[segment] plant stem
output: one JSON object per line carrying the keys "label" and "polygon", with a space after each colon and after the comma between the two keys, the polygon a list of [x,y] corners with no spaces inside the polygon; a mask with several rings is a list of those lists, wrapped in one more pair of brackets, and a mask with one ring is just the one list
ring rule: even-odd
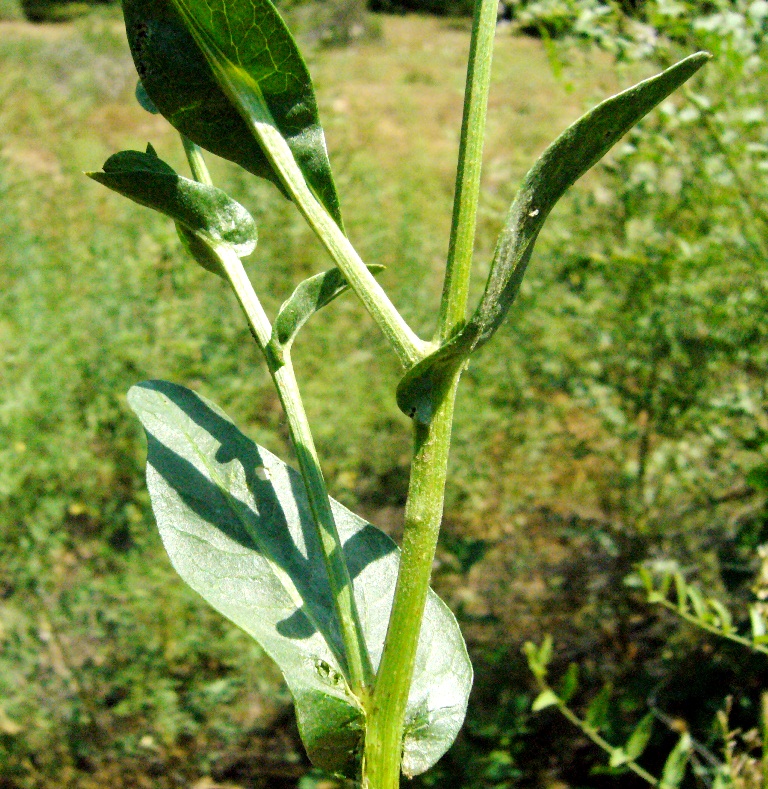
{"label": "plant stem", "polygon": [[200,148],[188,138],[184,135],[180,135],[183,145],[194,179],[203,184],[209,186],[213,186],[213,182],[209,173]]}
{"label": "plant stem", "polygon": [[[414,449],[398,577],[391,614],[373,696],[369,707],[363,764],[363,789],[395,789],[399,786],[405,714],[413,673],[421,626],[442,516],[454,405],[460,370],[442,380],[435,393],[431,418],[428,424],[414,421]],[[447,340],[463,325],[469,288],[482,160],[482,152],[497,4],[496,0],[477,0],[471,41],[451,239],[438,331],[439,341]]]}
{"label": "plant stem", "polygon": [[733,632],[726,631],[717,626],[707,622],[683,610],[677,605],[668,600],[658,597],[650,601],[656,603],[668,609],[687,622],[694,625],[699,628],[728,640],[739,644],[757,653],[768,654],[768,646],[758,643],[750,639]]}
{"label": "plant stem", "polygon": [[[208,60],[216,71],[221,84],[230,95],[237,106],[243,109],[243,118],[252,128],[265,154],[280,177],[284,187],[309,225],[315,233],[394,349],[403,365],[409,368],[426,355],[431,346],[416,335],[397,310],[385,292],[363,262],[350,242],[328,212],[315,197],[282,134],[278,129],[255,83],[249,86],[250,90],[242,91],[225,69],[219,67],[216,58]],[[207,52],[207,43],[203,40],[199,40],[204,52]]]}
{"label": "plant stem", "polygon": [[[598,732],[593,728],[589,726],[567,707],[562,701],[558,701],[558,708],[562,715],[578,728],[594,743],[610,755],[616,750],[610,743],[600,736]],[[633,760],[628,760],[623,764],[652,786],[658,786],[659,782],[654,776],[639,765]],[[545,683],[542,687],[551,690]]]}
{"label": "plant stem", "polygon": [[345,667],[351,689],[363,703],[373,682],[373,672],[354,595],[352,582],[344,556],[343,549],[331,508],[326,486],[291,362],[288,356],[276,361],[270,345],[271,325],[238,256],[228,246],[221,246],[216,251],[221,265],[245,314],[252,332],[264,354],[286,415],[292,442],[298,461],[314,522],[317,528],[339,623],[344,650]]}
{"label": "plant stem", "polygon": [[464,323],[473,255],[487,109],[491,73],[492,55],[498,5],[497,0],[476,0],[467,76],[463,117],[449,250],[439,318],[438,339],[443,342],[460,330]]}
{"label": "plant stem", "polygon": [[[270,343],[272,328],[269,320],[238,256],[225,244],[214,250],[246,317],[252,333],[264,355],[286,415],[292,442],[299,464],[314,522],[317,528],[339,623],[344,650],[345,667],[352,691],[363,700],[373,683],[373,672],[354,595],[353,586],[332,512],[326,486],[291,362],[287,354],[278,360],[272,352]],[[213,184],[200,149],[193,142],[182,136],[185,151],[195,179],[209,185]]]}
{"label": "plant stem", "polygon": [[363,785],[365,789],[395,789],[399,782],[405,711],[412,678],[422,619],[442,516],[454,404],[458,378],[456,373],[437,395],[434,414],[429,424],[414,422],[414,452],[405,518],[399,570],[392,611],[373,696],[368,712],[363,769]]}
{"label": "plant stem", "polygon": [[385,292],[367,268],[350,242],[327,211],[316,198],[310,189],[288,146],[265,107],[257,105],[257,109],[252,109],[250,121],[266,153],[296,205],[366,308],[383,332],[405,367],[410,367],[426,355],[428,345],[416,335],[394,306]]}

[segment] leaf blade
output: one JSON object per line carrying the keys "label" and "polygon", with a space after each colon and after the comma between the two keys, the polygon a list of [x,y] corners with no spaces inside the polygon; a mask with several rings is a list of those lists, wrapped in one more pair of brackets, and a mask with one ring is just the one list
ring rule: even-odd
{"label": "leaf blade", "polygon": [[145,90],[158,109],[178,129],[197,144],[244,166],[248,171],[272,181],[282,188],[280,179],[254,134],[251,116],[253,107],[264,107],[285,140],[312,191],[341,227],[341,212],[311,78],[294,39],[273,4],[267,0],[125,0],[124,9],[131,50]]}
{"label": "leaf blade", "polygon": [[[349,289],[349,283],[338,268],[334,268],[313,276],[301,282],[290,296],[280,307],[273,326],[272,338],[279,346],[286,348],[291,345],[299,331],[312,315]],[[385,266],[374,264],[366,266],[374,275],[383,270]]]}
{"label": "leaf blade", "polygon": [[420,421],[428,422],[432,411],[432,394],[440,389],[440,381],[454,372],[474,350],[486,343],[501,325],[516,297],[539,233],[547,217],[565,191],[600,159],[635,124],[704,65],[710,56],[706,53],[695,53],[661,73],[603,101],[576,121],[549,146],[527,174],[513,202],[497,244],[485,289],[476,309],[460,333],[408,371],[398,386],[398,405],[405,414]]}
{"label": "leaf blade", "polygon": [[156,155],[150,145],[147,152],[125,151],[110,156],[100,172],[87,173],[92,179],[142,205],[158,211],[171,218],[204,244],[216,245],[222,243],[230,245],[239,256],[246,256],[256,248],[258,234],[256,224],[248,211],[218,188],[205,185],[179,175]]}
{"label": "leaf blade", "polygon": [[[148,482],[157,521],[169,556],[182,578],[218,610],[256,638],[281,667],[296,701],[301,734],[313,762],[327,770],[351,772],[361,733],[363,714],[343,679],[342,647],[319,546],[299,474],[245,437],[219,409],[187,389],[163,382],[148,382],[132,388],[128,402],[141,420],[148,437]],[[415,679],[409,696],[403,766],[414,775],[429,768],[450,745],[463,720],[471,679],[471,667],[455,618],[434,593],[430,592],[417,654]],[[330,502],[343,543],[372,661],[378,665],[389,616],[398,564],[398,549],[387,536],[334,501]]]}

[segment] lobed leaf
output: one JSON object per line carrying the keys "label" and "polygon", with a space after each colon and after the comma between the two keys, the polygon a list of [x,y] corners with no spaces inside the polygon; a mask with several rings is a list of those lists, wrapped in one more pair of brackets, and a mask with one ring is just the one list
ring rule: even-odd
{"label": "lobed leaf", "polygon": [[148,146],[147,152],[125,151],[113,155],[105,163],[101,172],[88,173],[89,177],[140,204],[158,211],[170,217],[200,243],[214,246],[223,243],[230,245],[239,256],[246,256],[254,250],[257,242],[257,226],[247,210],[221,190],[180,176],[156,155],[152,147]]}
{"label": "lobed leaf", "polygon": [[498,240],[485,290],[474,313],[459,334],[409,371],[398,385],[397,399],[402,411],[420,421],[428,421],[433,409],[432,396],[443,376],[452,374],[474,350],[488,341],[501,325],[516,297],[539,233],[549,213],[567,189],[604,156],[607,151],[643,117],[694,74],[711,57],[706,53],[697,53],[683,60],[660,74],[602,102],[575,122],[548,147],[525,177],[507,216],[505,226]]}
{"label": "lobed leaf", "polygon": [[[350,288],[349,283],[338,268],[334,268],[309,278],[300,283],[289,298],[281,306],[276,317],[273,328],[272,339],[279,346],[285,348],[290,346],[301,328],[313,314]],[[374,274],[383,270],[385,266],[374,264],[367,267]]]}
{"label": "lobed leaf", "polygon": [[[295,700],[302,739],[314,764],[326,770],[352,775],[364,725],[363,711],[346,683],[343,649],[319,542],[300,475],[262,447],[253,443],[215,406],[186,388],[155,380],[131,388],[128,401],[146,429],[148,447],[147,480],[156,519],[167,552],[180,576],[215,608],[254,637],[281,668]],[[430,591],[420,636],[415,673],[408,700],[402,769],[415,775],[431,767],[452,743],[463,721],[473,673],[455,617],[434,593]],[[390,538],[333,500],[331,504],[352,579],[365,637],[375,667],[380,661],[398,571],[399,551]]]}
{"label": "lobed leaf", "polygon": [[[273,4],[267,0],[122,0],[130,47],[141,82],[150,100],[176,129],[200,146],[240,165],[251,173],[272,181],[282,189],[280,179],[253,132],[248,102],[263,106],[290,148],[310,188],[341,227],[340,208],[310,75],[296,44]],[[227,83],[238,82],[238,96],[222,84],[222,73],[227,73]]]}

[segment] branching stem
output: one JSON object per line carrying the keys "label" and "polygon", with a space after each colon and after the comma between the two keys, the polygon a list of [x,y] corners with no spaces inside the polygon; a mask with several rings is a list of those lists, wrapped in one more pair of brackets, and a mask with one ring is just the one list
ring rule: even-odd
{"label": "branching stem", "polygon": [[[354,595],[352,582],[344,556],[340,537],[335,523],[325,482],[291,362],[287,353],[278,362],[270,351],[271,324],[254,290],[240,259],[228,245],[220,245],[215,253],[245,315],[254,338],[264,354],[286,415],[292,442],[299,464],[314,522],[317,528],[339,623],[344,649],[342,660],[352,690],[363,703],[373,683],[373,672]],[[185,150],[195,179],[203,183],[213,184],[199,148],[182,135]]]}

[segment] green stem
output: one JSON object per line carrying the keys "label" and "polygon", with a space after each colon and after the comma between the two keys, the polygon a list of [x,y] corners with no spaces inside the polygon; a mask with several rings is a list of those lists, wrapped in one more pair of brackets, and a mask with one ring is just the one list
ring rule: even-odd
{"label": "green stem", "polygon": [[429,424],[414,423],[414,455],[405,518],[399,572],[389,624],[372,700],[369,706],[363,765],[363,785],[365,789],[395,789],[399,784],[405,711],[412,679],[421,625],[442,516],[454,404],[458,378],[457,373],[436,396],[434,415]]}
{"label": "green stem", "polygon": [[313,518],[317,527],[340,628],[344,649],[345,667],[352,690],[363,703],[373,682],[373,672],[354,595],[352,582],[344,556],[341,540],[335,523],[325,482],[291,362],[287,355],[278,361],[270,349],[271,325],[239,258],[229,247],[221,246],[216,251],[220,263],[245,314],[252,332],[265,356],[286,415],[292,442],[295,450]]}
{"label": "green stem", "polygon": [[474,246],[487,108],[491,74],[493,43],[495,32],[498,4],[497,0],[476,0],[467,76],[462,127],[449,249],[440,312],[438,339],[444,341],[454,335],[464,325]]}
{"label": "green stem", "polygon": [[679,606],[666,599],[656,598],[651,601],[656,603],[674,612],[677,616],[701,629],[741,645],[757,653],[768,654],[768,647],[745,637],[741,636],[736,633],[726,631],[691,614],[680,609]]}
{"label": "green stem", "polygon": [[409,367],[416,363],[427,354],[428,345],[415,334],[394,306],[385,292],[365,265],[350,242],[325,208],[321,205],[307,185],[303,174],[297,164],[290,149],[265,108],[258,105],[258,111],[251,114],[251,122],[264,150],[299,210],[315,233],[394,349],[403,365]]}
{"label": "green stem", "polygon": [[[373,696],[369,706],[363,765],[363,789],[395,789],[399,786],[405,713],[412,680],[421,626],[442,516],[454,405],[460,369],[440,383],[434,395],[432,416],[428,424],[414,422],[414,454],[405,518],[400,565],[389,624]],[[496,0],[477,0],[470,51],[451,239],[438,331],[438,339],[445,342],[464,324],[473,250],[493,41],[497,6]]]}
{"label": "green stem", "polygon": [[194,179],[203,184],[209,186],[213,186],[213,182],[209,173],[200,148],[188,138],[184,135],[180,135],[183,145]]}
{"label": "green stem", "polygon": [[[594,743],[610,755],[614,752],[615,748],[608,741],[601,737],[595,729],[589,726],[574,713],[562,702],[558,701],[558,708],[562,715],[578,728]],[[659,782],[653,775],[639,765],[633,760],[628,760],[624,765],[652,786],[658,786]],[[546,684],[542,684],[542,688],[551,690]]]}

